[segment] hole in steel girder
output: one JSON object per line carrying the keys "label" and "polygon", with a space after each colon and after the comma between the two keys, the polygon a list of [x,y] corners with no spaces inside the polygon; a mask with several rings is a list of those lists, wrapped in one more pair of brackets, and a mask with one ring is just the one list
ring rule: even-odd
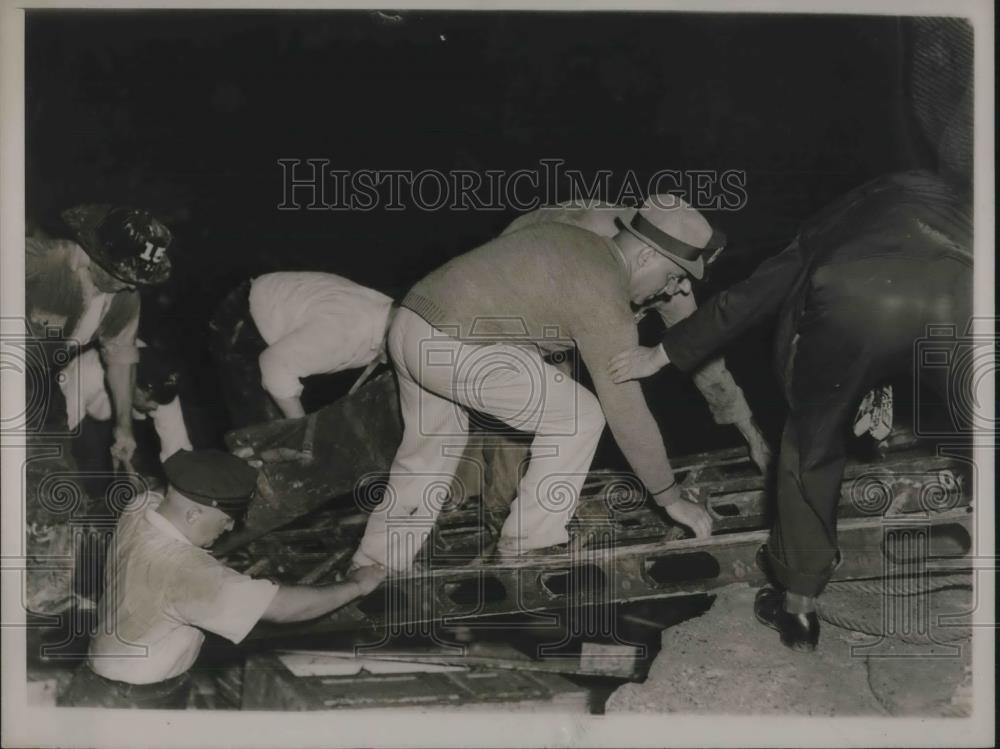
{"label": "hole in steel girder", "polygon": [[884,532],[882,543],[883,555],[889,560],[896,563],[918,563],[929,558],[942,557],[958,557],[966,555],[970,551],[972,544],[971,536],[964,526],[956,522],[933,526],[917,525],[906,527],[888,527]]}
{"label": "hole in steel girder", "polygon": [[934,557],[961,556],[969,553],[972,547],[972,540],[969,531],[959,523],[949,523],[931,527],[931,542],[930,555]]}
{"label": "hole in steel girder", "polygon": [[644,561],[644,569],[649,579],[660,585],[689,582],[715,578],[720,575],[720,565],[714,556],[707,552],[678,553],[656,558],[649,558]]}
{"label": "hole in steel girder", "polygon": [[718,515],[726,517],[735,517],[740,515],[740,511],[737,505],[730,503],[722,503],[718,504],[712,504],[711,509]]}
{"label": "hole in steel girder", "polygon": [[446,583],[443,587],[444,592],[452,602],[461,605],[473,605],[483,603],[500,603],[507,599],[506,589],[500,580],[492,576],[481,576],[459,581]]}
{"label": "hole in steel girder", "polygon": [[643,525],[643,521],[641,518],[633,517],[620,517],[615,519],[616,524],[624,528],[635,528]]}
{"label": "hole in steel girder", "polygon": [[597,565],[589,564],[575,566],[571,569],[541,574],[541,582],[545,589],[554,595],[571,595],[588,597],[604,589],[606,578],[605,573]]}

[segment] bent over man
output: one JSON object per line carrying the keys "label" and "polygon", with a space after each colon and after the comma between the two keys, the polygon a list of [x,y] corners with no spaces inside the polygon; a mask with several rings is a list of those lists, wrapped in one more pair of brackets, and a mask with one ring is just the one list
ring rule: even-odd
{"label": "bent over man", "polygon": [[169,230],[147,211],[104,204],[85,204],[62,213],[69,238],[25,237],[25,304],[29,342],[42,355],[29,357],[29,376],[25,377],[27,412],[26,552],[43,563],[30,566],[26,576],[26,609],[39,614],[55,614],[70,603],[70,570],[44,563],[44,559],[74,557],[72,516],[89,517],[94,499],[80,491],[83,501],[70,507],[51,501],[49,475],[64,475],[85,490],[87,481],[80,476],[71,454],[70,432],[57,383],[61,368],[82,350],[93,351],[105,368],[107,392],[113,423],[109,457],[115,470],[127,470],[136,448],[132,419],[140,303],[139,286],[161,284],[170,276],[171,264],[167,251],[173,238]]}
{"label": "bent over man", "polygon": [[[534,434],[530,458],[496,548],[501,559],[567,543],[567,524],[574,511],[607,417],[615,438],[636,474],[672,518],[702,537],[710,533],[712,520],[704,508],[681,497],[658,429],[637,383],[613,384],[605,368],[620,336],[635,342],[638,336],[630,303],[642,304],[666,289],[675,289],[688,272],[700,277],[704,270],[703,253],[712,251],[714,231],[705,219],[674,196],[653,196],[639,212],[651,229],[645,237],[623,228],[612,240],[573,226],[553,223],[512,232],[452,260],[419,282],[404,299],[390,329],[388,348],[399,382],[405,433],[392,465],[386,494],[371,516],[353,564],[407,569],[440,509],[440,491],[450,483],[468,440],[469,408],[489,414],[513,428]],[[592,375],[597,397],[542,358],[575,346]]]}
{"label": "bent over man", "polygon": [[136,342],[140,309],[138,286],[161,284],[169,278],[171,265],[167,250],[172,240],[171,231],[146,211],[103,204],[78,206],[61,214],[77,240],[26,238],[26,307],[31,335],[44,340],[56,332],[72,346],[83,348],[96,340],[106,371],[106,380],[115,419],[114,441],[110,451],[115,461],[128,462],[135,450],[132,422],[135,365],[139,358]]}
{"label": "bent over man", "polygon": [[[159,458],[161,463],[180,449],[193,450],[184,418],[181,399],[177,391],[177,371],[164,352],[156,348],[147,347],[142,341],[137,341],[139,348],[139,360],[136,367],[132,417],[137,420],[151,419],[159,441]],[[72,360],[64,369],[59,384],[66,401],[67,422],[71,431],[76,430],[85,417],[104,423],[111,418],[112,410],[105,383],[105,371],[96,350],[89,350]]]}
{"label": "bent over man", "polygon": [[334,274],[318,272],[277,272],[263,275],[238,287],[221,304],[211,325],[216,340],[214,347],[231,413],[238,427],[279,418],[296,418],[306,415],[301,400],[304,387],[300,379],[310,376],[367,367],[385,359],[385,337],[394,309],[391,297]]}
{"label": "bent over man", "polygon": [[[691,373],[692,381],[702,394],[716,423],[735,426],[746,441],[751,459],[762,473],[767,473],[771,460],[771,449],[756,422],[742,390],[727,368],[723,356],[715,356],[708,359]],[[507,234],[529,226],[552,222],[564,223],[577,226],[609,238],[613,237],[619,232],[618,221],[628,225],[637,213],[637,208],[601,203],[568,202],[554,207],[542,208],[518,217],[502,233]],[[640,315],[651,309],[656,311],[667,329],[693,313],[697,306],[689,281],[684,280],[675,294],[656,298]],[[714,255],[705,259],[708,266],[719,255],[717,250]]]}

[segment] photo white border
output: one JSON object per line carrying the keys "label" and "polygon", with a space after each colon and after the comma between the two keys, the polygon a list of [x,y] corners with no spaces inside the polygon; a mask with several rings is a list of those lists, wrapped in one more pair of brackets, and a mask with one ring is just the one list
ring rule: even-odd
{"label": "photo white border", "polygon": [[[993,746],[995,631],[991,625],[973,630],[975,711],[969,719],[745,717],[662,715],[582,716],[561,714],[519,714],[510,722],[503,713],[437,713],[382,709],[309,712],[118,711],[27,706],[23,628],[2,628],[2,742],[4,746],[204,747],[209,746],[281,747],[358,746],[805,746]],[[995,258],[994,51],[993,4],[987,0],[846,0],[833,3],[784,0],[645,2],[527,2],[294,2],[276,6],[271,3],[217,0],[210,2],[4,2],[0,17],[0,279],[3,316],[23,316],[24,156],[24,8],[237,9],[548,10],[564,11],[609,10],[771,13],[812,13],[965,16],[975,29],[975,309],[977,316],[993,319]],[[976,622],[994,625],[994,451],[982,443],[977,448],[976,522],[985,569],[978,573],[977,588],[981,605]],[[3,522],[2,527],[3,559],[2,622],[16,622],[20,606],[10,567],[24,542],[18,522]],[[3,519],[19,519],[23,450],[6,440],[0,450]],[[2,397],[7,402],[24,402],[24,380],[3,374]],[[985,408],[995,414],[991,388]]]}

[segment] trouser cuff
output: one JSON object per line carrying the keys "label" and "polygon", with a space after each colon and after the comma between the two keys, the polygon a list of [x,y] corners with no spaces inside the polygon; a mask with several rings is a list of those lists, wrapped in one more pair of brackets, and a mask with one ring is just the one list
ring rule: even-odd
{"label": "trouser cuff", "polygon": [[771,552],[770,547],[764,546],[764,552],[770,575],[776,583],[786,591],[805,596],[814,597],[820,595],[831,578],[833,573],[840,564],[841,558],[839,550],[835,552],[835,556],[824,570],[816,573],[807,573],[796,570],[784,563]]}

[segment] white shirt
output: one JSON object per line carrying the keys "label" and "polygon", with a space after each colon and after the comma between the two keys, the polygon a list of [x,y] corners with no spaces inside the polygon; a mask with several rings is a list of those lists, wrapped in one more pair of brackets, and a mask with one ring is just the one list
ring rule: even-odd
{"label": "white shirt", "polygon": [[[97,350],[91,349],[72,359],[61,372],[58,379],[66,404],[68,425],[70,430],[75,430],[86,415],[99,421],[108,421],[112,416],[112,405],[105,381],[105,371]],[[157,406],[150,414],[160,441],[160,461],[164,461],[180,449],[192,450],[192,445],[184,422],[181,403],[178,395],[170,403]],[[133,410],[132,418],[142,420],[146,418],[146,414]],[[140,340],[139,347],[145,347]]]}
{"label": "white shirt", "polygon": [[102,320],[113,298],[113,294],[96,291],[85,304],[84,312],[71,336],[73,340],[78,341],[81,346],[85,345],[93,339]]}
{"label": "white shirt", "polygon": [[366,366],[376,358],[382,345],[392,301],[390,297],[333,274],[317,272],[280,272],[261,276],[253,281],[249,296],[250,314],[268,348],[259,356],[264,389],[279,399],[297,396],[304,390],[299,378]]}
{"label": "white shirt", "polygon": [[99,630],[89,645],[89,663],[95,673],[109,679],[136,684],[156,683],[180,675],[193,666],[204,640],[203,628],[239,644],[270,606],[279,586],[266,580],[256,580],[229,568],[205,550],[193,545],[171,522],[155,511],[163,497],[150,492],[135,498],[122,513],[108,554],[104,593],[99,605]]}

